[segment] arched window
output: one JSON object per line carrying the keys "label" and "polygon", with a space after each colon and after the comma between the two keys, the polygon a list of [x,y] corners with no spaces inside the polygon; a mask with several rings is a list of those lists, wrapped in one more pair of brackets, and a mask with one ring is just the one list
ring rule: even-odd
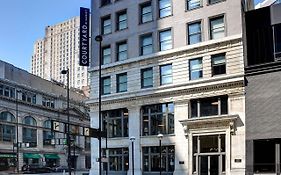
{"label": "arched window", "polygon": [[6,112],[0,112],[0,122],[1,120],[0,129],[0,141],[11,142],[15,139],[15,124],[12,123],[15,123],[15,119],[14,115],[9,112],[4,111]]}
{"label": "arched window", "polygon": [[43,125],[44,128],[43,133],[43,145],[51,145],[51,141],[54,137],[55,133],[50,130],[51,128],[51,122],[52,121],[48,120],[44,122]]}
{"label": "arched window", "polygon": [[36,126],[37,126],[36,120],[32,117],[30,116],[28,116],[24,118],[23,123],[24,124],[23,129],[23,143],[25,143],[31,147],[36,147],[37,145],[37,130]]}

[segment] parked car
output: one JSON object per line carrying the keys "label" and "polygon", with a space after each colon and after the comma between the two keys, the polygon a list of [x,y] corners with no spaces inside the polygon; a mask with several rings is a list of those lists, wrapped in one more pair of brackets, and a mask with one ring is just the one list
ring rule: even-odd
{"label": "parked car", "polygon": [[41,165],[36,164],[32,164],[30,165],[24,165],[22,168],[22,170],[24,174],[35,173],[48,173],[52,172],[52,169],[49,167],[48,167]]}
{"label": "parked car", "polygon": [[[54,167],[52,168],[53,172],[64,172],[62,171],[68,172],[68,167],[66,166],[56,166],[58,167]],[[74,171],[74,168],[71,168],[71,171]]]}

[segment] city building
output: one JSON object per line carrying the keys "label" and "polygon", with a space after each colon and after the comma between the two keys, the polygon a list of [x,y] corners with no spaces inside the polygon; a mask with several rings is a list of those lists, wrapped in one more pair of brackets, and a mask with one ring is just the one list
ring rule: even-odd
{"label": "city building", "polygon": [[280,115],[281,111],[280,107],[281,101],[281,88],[280,84],[281,80],[281,4],[274,5],[250,11],[245,14],[246,28],[246,45],[245,76],[246,88],[245,86],[246,98],[246,153],[247,160],[246,162],[248,175],[257,174],[264,174],[273,175],[280,174],[280,159],[281,151],[280,147],[281,143],[281,130],[280,126],[281,120]]}
{"label": "city building", "polygon": [[83,67],[79,66],[79,33],[80,19],[78,16],[60,23],[56,24],[52,26],[47,26],[45,29],[45,37],[42,39],[40,39],[35,42],[31,64],[31,73],[48,80],[54,80],[66,84],[66,76],[60,75],[60,71],[64,69],[69,68],[70,72],[70,86],[75,88],[82,89],[83,87],[88,85],[88,73],[87,67]]}
{"label": "city building", "polygon": [[[246,165],[245,158],[245,100],[244,77],[244,59],[242,33],[244,11],[253,7],[253,1],[239,0],[98,0],[92,0],[92,64],[89,70],[91,77],[91,88],[90,99],[86,102],[90,107],[91,125],[94,129],[99,127],[99,109],[98,105],[99,93],[99,55],[101,55],[101,85],[102,130],[107,131],[107,138],[102,140],[102,154],[108,159],[103,159],[101,171],[120,175],[131,174],[133,169],[136,175],[145,175],[162,173],[166,175],[173,174],[177,175],[188,174],[240,175],[245,174]],[[99,156],[98,139],[92,139],[92,148],[91,152],[92,164],[91,175],[99,174]],[[96,35],[102,35],[103,39],[100,43],[95,41]],[[134,156],[134,165],[132,160]]]}
{"label": "city building", "polygon": [[[58,166],[67,166],[67,145],[64,143],[66,136],[63,123],[67,122],[68,111],[67,110],[67,89],[64,87],[41,78],[0,60],[0,171],[13,171],[17,170],[17,156],[19,159],[19,171],[25,165],[35,164],[44,165],[49,167]],[[69,115],[71,123],[71,140],[73,140],[71,144],[71,164],[73,168],[80,169],[90,169],[90,139],[83,136],[73,134],[83,131],[77,130],[77,126],[85,126],[89,127],[89,110],[83,102],[87,97],[76,90],[70,89],[69,101],[70,105],[69,111]],[[51,119],[60,122],[60,132],[55,132],[51,130]]]}

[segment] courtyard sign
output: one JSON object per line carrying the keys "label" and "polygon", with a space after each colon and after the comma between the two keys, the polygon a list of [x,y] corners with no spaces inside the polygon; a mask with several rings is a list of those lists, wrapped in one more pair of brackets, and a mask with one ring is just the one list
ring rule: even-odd
{"label": "courtyard sign", "polygon": [[87,8],[80,7],[80,45],[79,50],[80,48],[79,55],[79,65],[82,66],[89,66],[89,55],[90,57],[89,50],[90,47],[89,42],[90,22],[90,17],[89,19],[90,14],[90,10]]}

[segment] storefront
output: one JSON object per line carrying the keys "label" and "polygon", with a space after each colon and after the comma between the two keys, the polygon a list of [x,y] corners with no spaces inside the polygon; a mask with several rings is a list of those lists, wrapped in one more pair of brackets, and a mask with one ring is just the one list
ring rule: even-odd
{"label": "storefront", "polygon": [[23,154],[24,164],[29,165],[34,164],[38,164],[40,163],[40,159],[42,159],[42,156],[40,154],[34,153],[25,153]]}
{"label": "storefront", "polygon": [[15,168],[16,158],[16,154],[14,153],[0,153],[0,171],[6,171],[10,169],[14,169]]}
{"label": "storefront", "polygon": [[54,167],[60,165],[60,157],[56,154],[44,154],[45,160],[45,165],[48,167]]}

